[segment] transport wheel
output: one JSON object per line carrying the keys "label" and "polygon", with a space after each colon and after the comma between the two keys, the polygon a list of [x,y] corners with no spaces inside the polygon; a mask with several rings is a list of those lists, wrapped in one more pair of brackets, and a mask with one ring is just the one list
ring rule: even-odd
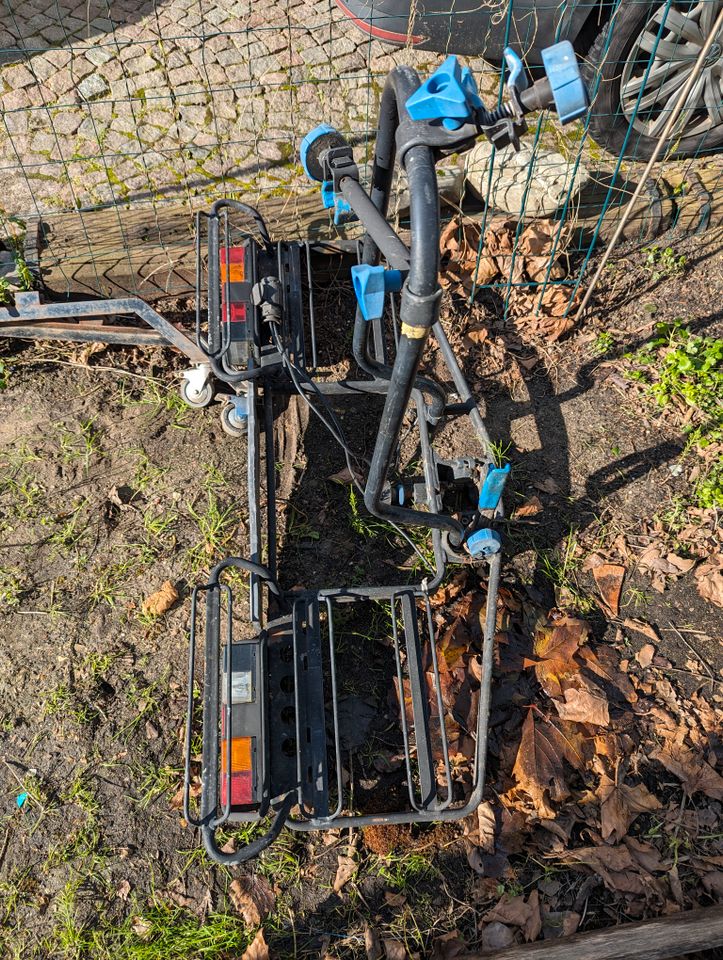
{"label": "transport wheel", "polygon": [[221,411],[221,422],[224,432],[233,437],[239,438],[247,435],[247,417],[239,417],[233,404],[225,404]]}
{"label": "transport wheel", "polygon": [[182,399],[187,405],[193,408],[199,409],[207,407],[213,399],[213,389],[211,384],[207,382],[202,391],[198,392],[192,389],[189,381],[184,378],[180,383],[179,392]]}

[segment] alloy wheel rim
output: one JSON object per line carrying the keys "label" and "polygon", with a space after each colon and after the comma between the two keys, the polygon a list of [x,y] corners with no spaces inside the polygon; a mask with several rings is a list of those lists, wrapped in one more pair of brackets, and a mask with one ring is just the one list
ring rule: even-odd
{"label": "alloy wheel rim", "polygon": [[[692,71],[721,7],[721,0],[699,0],[691,4],[671,4],[666,10],[667,4],[661,5],[650,18],[635,43],[623,68],[621,79],[621,105],[624,115],[635,131],[650,138],[658,138],[666,123],[671,109]],[[676,137],[700,137],[723,123],[723,29],[715,39],[700,75],[690,91],[676,129]]]}

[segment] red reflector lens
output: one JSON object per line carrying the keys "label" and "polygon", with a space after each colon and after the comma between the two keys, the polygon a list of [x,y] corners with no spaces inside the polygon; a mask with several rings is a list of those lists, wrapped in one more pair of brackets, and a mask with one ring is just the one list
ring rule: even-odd
{"label": "red reflector lens", "polygon": [[246,304],[240,303],[230,303],[228,306],[228,314],[225,308],[222,315],[223,320],[225,321],[227,317],[230,322],[246,322]]}
{"label": "red reflector lens", "polygon": [[[236,806],[250,804],[253,802],[253,789],[252,774],[250,770],[245,772],[235,773],[231,774],[231,807]],[[227,786],[227,780],[225,776],[222,776],[221,783],[221,805],[226,806]]]}

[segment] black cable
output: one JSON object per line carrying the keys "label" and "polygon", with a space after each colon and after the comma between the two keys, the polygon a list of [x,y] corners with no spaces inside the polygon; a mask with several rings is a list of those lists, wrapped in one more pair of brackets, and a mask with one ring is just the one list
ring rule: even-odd
{"label": "black cable", "polygon": [[[351,463],[351,457],[359,464],[369,464],[368,460],[361,458],[349,447],[341,424],[334,411],[328,398],[321,393],[311,377],[294,363],[285,347],[281,343],[275,323],[269,323],[273,341],[297,391],[309,408],[320,419],[331,435],[342,448],[352,483],[363,498],[365,491],[358,479]],[[385,518],[386,522],[405,540],[425,566],[434,574],[426,558],[402,528],[392,521]],[[334,429],[312,402],[299,382],[299,378],[303,379],[316,394],[326,409],[334,425]]]}

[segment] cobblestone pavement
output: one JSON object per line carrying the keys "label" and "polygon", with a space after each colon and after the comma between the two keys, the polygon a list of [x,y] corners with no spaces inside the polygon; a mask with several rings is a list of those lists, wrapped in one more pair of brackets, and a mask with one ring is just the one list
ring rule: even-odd
{"label": "cobblestone pavement", "polygon": [[423,68],[440,61],[433,55],[384,47],[368,38],[340,14],[332,0],[216,0],[158,0],[154,2],[126,0],[5,0],[7,14],[0,25],[0,120],[5,133],[0,139],[0,207],[7,215],[72,210],[108,203],[177,200],[197,195],[242,194],[252,199],[299,183],[298,146],[305,132],[324,119],[363,139],[374,118],[384,76],[391,66],[404,60]]}

